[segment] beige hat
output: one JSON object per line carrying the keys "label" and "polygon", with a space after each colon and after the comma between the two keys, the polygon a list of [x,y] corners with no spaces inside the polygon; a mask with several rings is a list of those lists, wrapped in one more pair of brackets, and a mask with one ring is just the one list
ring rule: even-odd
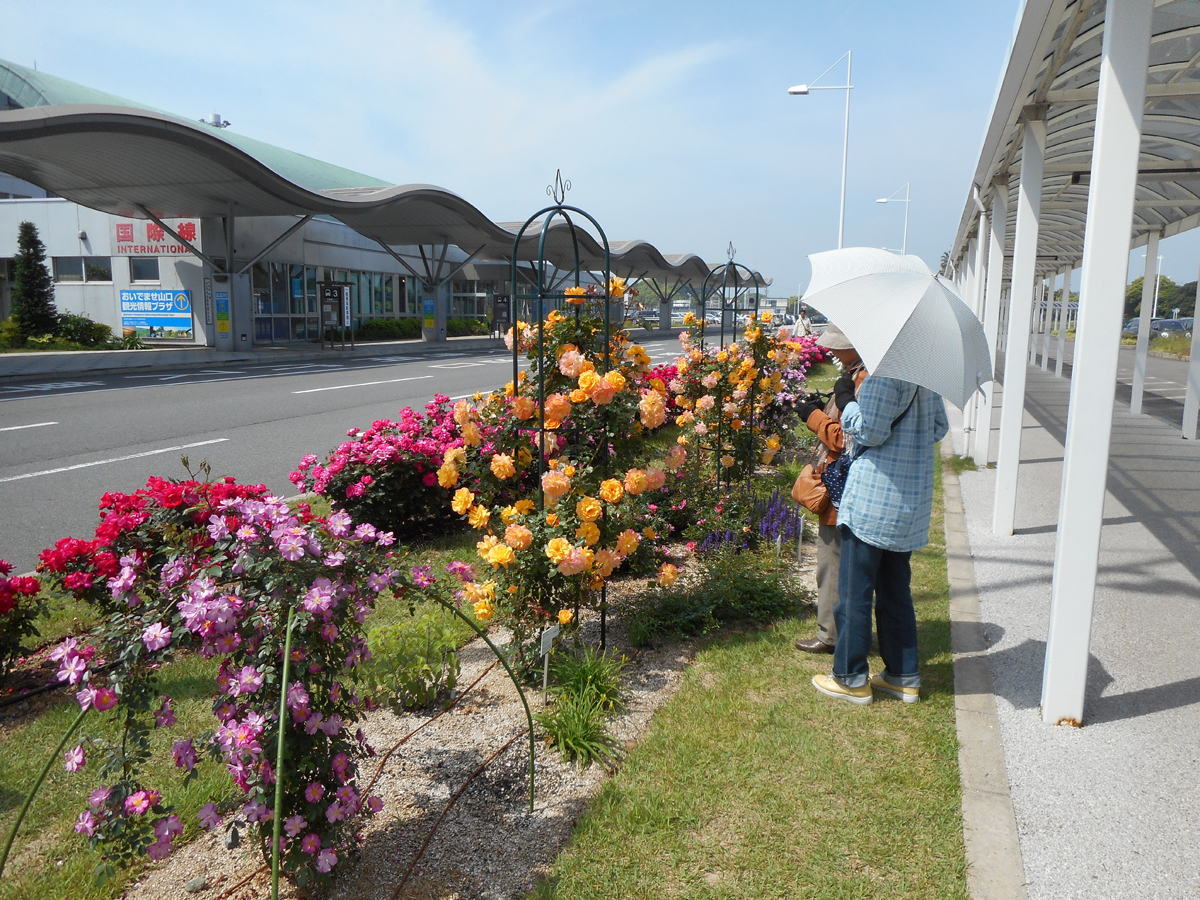
{"label": "beige hat", "polygon": [[850,350],[854,349],[853,345],[842,331],[835,325],[831,323],[826,328],[816,343],[819,346],[835,350]]}

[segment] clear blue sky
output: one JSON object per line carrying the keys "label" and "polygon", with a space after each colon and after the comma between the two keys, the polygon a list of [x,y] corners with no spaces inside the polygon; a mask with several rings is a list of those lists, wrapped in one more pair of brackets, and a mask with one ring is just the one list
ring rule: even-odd
{"label": "clear blue sky", "polygon": [[[854,52],[846,244],[900,247],[904,206],[874,203],[912,180],[909,248],[934,267],[953,239],[1014,22],[1018,0],[988,2],[859,0],[817,2],[484,2],[202,3],[198,4],[59,2],[51,16],[37,3],[0,0],[1,57],[196,119],[218,111],[240,132],[394,182],[436,184],[461,194],[495,220],[520,220],[541,206],[557,167],[574,183],[570,200],[596,214],[612,238],[648,238],[665,252],[693,251],[719,262],[732,240],[739,260],[775,278],[772,295],[790,295],[810,277],[805,254],[836,247],[844,93],[830,91],[789,98],[787,86],[812,80],[849,48]],[[841,83],[836,69],[825,83]]]}

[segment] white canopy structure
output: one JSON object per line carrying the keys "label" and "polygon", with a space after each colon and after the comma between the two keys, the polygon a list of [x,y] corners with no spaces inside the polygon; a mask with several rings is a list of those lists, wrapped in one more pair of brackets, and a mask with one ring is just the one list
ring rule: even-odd
{"label": "white canopy structure", "polygon": [[[1131,247],[1147,245],[1147,286],[1151,286],[1158,240],[1200,225],[1200,2],[1180,0],[1027,0],[1021,11],[964,211],[949,257],[961,292],[981,315],[993,348],[1003,333],[1004,371],[993,529],[999,535],[1013,534],[1030,327],[1043,280],[1066,272],[1061,316],[1068,315],[1070,272],[1082,268],[1041,713],[1046,723],[1081,723],[1082,719],[1128,260]],[[1183,420],[1183,437],[1195,440],[1200,394],[1199,333],[1194,333]],[[988,462],[992,398],[990,387],[974,413],[983,426],[970,433],[975,460]],[[1151,304],[1143,302],[1133,393],[1133,412],[1141,409]],[[1060,348],[1067,320],[1060,316]]]}

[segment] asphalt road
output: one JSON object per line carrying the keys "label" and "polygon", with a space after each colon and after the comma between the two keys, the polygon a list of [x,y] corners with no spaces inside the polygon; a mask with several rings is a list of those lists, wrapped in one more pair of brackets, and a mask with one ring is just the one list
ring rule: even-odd
{"label": "asphalt road", "polygon": [[[365,428],[378,418],[394,418],[405,405],[420,410],[437,392],[456,398],[501,386],[511,378],[511,356],[501,351],[468,354],[449,352],[423,355],[364,357],[329,363],[275,364],[175,370],[165,373],[116,373],[59,380],[44,379],[0,382],[0,555],[22,572],[33,569],[40,551],[65,535],[90,538],[98,520],[97,503],[105,491],[133,492],[151,476],[185,477],[179,458],[187,454],[193,468],[206,459],[215,477],[231,475],[244,483],[262,483],[284,497],[297,493],[287,477],[307,452],[324,458],[354,426]],[[673,361],[679,349],[676,340],[653,339],[644,344],[655,364]]]}
{"label": "asphalt road", "polygon": [[[1179,360],[1148,356],[1146,367],[1146,378],[1143,399],[1143,411],[1182,428],[1183,406],[1186,390],[1188,362]],[[1134,347],[1121,346],[1118,362],[1117,400],[1128,406],[1131,398],[1133,376],[1136,354]],[[1069,377],[1072,373],[1074,341],[1066,341],[1064,350],[1064,376]],[[1047,369],[1053,373],[1057,356],[1057,338],[1051,342]],[[1036,364],[1041,366],[1040,345]]]}

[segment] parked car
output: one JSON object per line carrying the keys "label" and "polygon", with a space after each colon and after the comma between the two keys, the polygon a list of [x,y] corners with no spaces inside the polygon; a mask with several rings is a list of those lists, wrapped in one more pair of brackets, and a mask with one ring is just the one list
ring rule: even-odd
{"label": "parked car", "polygon": [[1187,319],[1160,319],[1152,322],[1152,337],[1159,337],[1182,336],[1191,338],[1191,321]]}

